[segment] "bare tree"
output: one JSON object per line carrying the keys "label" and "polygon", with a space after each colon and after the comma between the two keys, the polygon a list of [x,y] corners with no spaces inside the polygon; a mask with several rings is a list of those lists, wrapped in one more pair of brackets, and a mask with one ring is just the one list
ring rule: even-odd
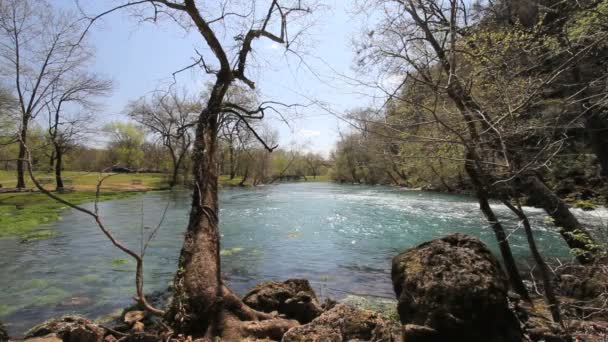
{"label": "bare tree", "polygon": [[[268,146],[249,122],[262,119],[268,111],[276,111],[282,104],[275,102],[261,102],[253,109],[229,102],[227,95],[232,86],[239,83],[251,89],[256,85],[247,73],[254,41],[258,39],[266,39],[285,46],[289,49],[294,47],[301,32],[294,24],[305,19],[314,10],[302,1],[267,1],[268,5],[263,11],[258,10],[261,5],[254,1],[249,8],[243,8],[228,1],[219,6],[201,9],[195,0],[172,1],[166,0],[145,0],[128,2],[91,19],[95,20],[101,16],[129,6],[149,5],[153,11],[148,19],[155,20],[159,14],[167,14],[183,26],[194,27],[213,56],[215,62],[211,62],[202,55],[187,69],[199,66],[213,80],[207,103],[196,118],[195,133],[192,152],[194,189],[189,220],[174,282],[174,298],[167,317],[179,331],[197,336],[219,336],[227,340],[240,340],[245,336],[268,337],[280,337],[289,328],[293,326],[293,322],[255,311],[247,306],[223,284],[220,265],[220,247],[218,195],[218,137],[222,123],[227,118],[235,118],[246,126],[265,148],[272,151],[275,146]],[[225,36],[234,37],[234,42],[226,41]]]}
{"label": "bare tree", "polygon": [[50,166],[55,168],[56,191],[61,191],[64,187],[62,176],[63,160],[64,155],[81,139],[88,133],[88,128],[93,120],[93,115],[89,112],[96,109],[95,97],[107,95],[112,87],[111,81],[102,79],[95,75],[91,74],[78,73],[67,79],[60,79],[52,84],[48,99],[45,104],[48,112],[49,126],[48,130],[49,138],[53,146],[53,152],[50,159]]}
{"label": "bare tree", "polygon": [[45,108],[45,104],[50,96],[54,85],[67,75],[84,65],[91,57],[90,51],[81,39],[84,22],[72,19],[73,13],[60,12],[52,8],[43,0],[7,0],[0,3],[0,56],[4,79],[13,84],[20,114],[19,140],[21,144],[17,161],[17,188],[25,188],[24,170],[25,146],[27,142],[29,125]]}
{"label": "bare tree", "polygon": [[192,142],[192,136],[191,129],[194,125],[194,120],[201,111],[201,100],[195,97],[188,96],[186,92],[180,93],[174,90],[171,90],[165,93],[157,93],[150,99],[141,99],[130,104],[128,110],[128,115],[133,119],[145,127],[149,132],[158,137],[169,152],[172,163],[172,170],[169,185],[173,187],[177,185],[179,172],[182,162],[188,151]]}

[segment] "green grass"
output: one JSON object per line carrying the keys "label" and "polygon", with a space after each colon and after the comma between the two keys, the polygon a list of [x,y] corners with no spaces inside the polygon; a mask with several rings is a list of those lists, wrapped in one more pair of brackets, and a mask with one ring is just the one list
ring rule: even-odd
{"label": "green grass", "polygon": [[[102,188],[106,190],[123,191],[148,190],[166,188],[168,187],[167,179],[165,175],[160,173],[130,173],[128,174],[116,174],[106,179],[103,184]],[[93,172],[64,171],[62,177],[66,187],[72,187],[76,190],[83,190],[94,191],[99,180],[100,174]],[[15,171],[0,171],[0,183],[5,187],[14,187],[16,183]],[[34,175],[38,180],[47,179],[51,181],[47,186],[54,189],[54,174],[43,172],[35,172]],[[26,187],[34,187],[27,174],[26,177]],[[101,175],[104,176],[108,175],[108,172]]]}
{"label": "green grass", "polygon": [[242,177],[241,176],[237,176],[231,180],[228,175],[224,175],[220,176],[218,181],[219,181],[220,186],[225,187],[238,186],[241,181],[242,181]]}
{"label": "green grass", "polygon": [[[58,202],[43,193],[14,193],[0,194],[0,237],[11,236],[19,236],[26,240],[45,238],[53,236],[49,230],[35,231],[42,224],[52,222],[60,219],[61,211],[67,207],[63,204]],[[95,201],[95,196],[94,192],[84,191],[82,192],[76,192],[59,194],[62,198],[75,204],[80,204]],[[100,194],[100,200],[104,200],[124,198],[133,194],[128,192],[105,192]]]}

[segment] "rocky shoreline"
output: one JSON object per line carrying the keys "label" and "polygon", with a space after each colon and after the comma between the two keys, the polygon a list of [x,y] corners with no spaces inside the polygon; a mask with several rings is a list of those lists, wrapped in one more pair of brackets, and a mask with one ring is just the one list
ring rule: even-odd
{"label": "rocky shoreline", "polygon": [[[479,239],[463,234],[455,234],[427,242],[403,252],[394,258],[391,277],[397,300],[398,319],[386,317],[380,313],[329,300],[321,303],[307,280],[291,279],[284,282],[265,282],[258,285],[243,297],[243,302],[254,309],[290,320],[293,324],[266,329],[264,320],[253,322],[245,328],[256,338],[248,341],[320,342],[325,341],[405,341],[409,342],[468,341],[506,342],[517,341],[605,341],[608,337],[608,267],[604,264],[589,266],[564,265],[555,271],[555,281],[559,290],[565,319],[563,325],[554,324],[540,294],[529,304],[508,290],[507,280],[498,261]],[[66,316],[45,322],[31,329],[23,340],[31,342],[41,342],[192,341],[192,337],[177,334],[160,319],[149,315],[135,307],[125,310],[118,319],[107,323],[97,323],[79,316]],[[0,323],[0,342],[9,339]],[[539,294],[538,286],[533,282],[532,286]]]}

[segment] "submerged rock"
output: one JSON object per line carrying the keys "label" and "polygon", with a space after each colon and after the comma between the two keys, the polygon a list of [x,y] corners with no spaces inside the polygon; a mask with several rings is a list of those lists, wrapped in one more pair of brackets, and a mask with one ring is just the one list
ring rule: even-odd
{"label": "submerged rock", "polygon": [[269,313],[275,311],[291,319],[294,319],[303,324],[309,323],[315,318],[319,316],[323,311],[312,288],[307,280],[303,279],[290,279],[284,282],[280,282],[274,281],[261,283],[244,296],[243,300],[245,304],[257,310]]}
{"label": "submerged rock", "polygon": [[31,342],[35,342],[30,339],[38,339],[34,341],[38,341],[43,337],[45,342],[49,338],[58,338],[66,342],[103,342],[105,330],[91,321],[79,316],[65,316],[60,318],[50,320],[40,324],[33,328],[26,334],[25,339]]}
{"label": "submerged rock", "polygon": [[290,329],[283,337],[282,342],[328,342],[361,341],[380,342],[401,341],[400,324],[383,317],[376,312],[354,308],[343,304],[338,304],[332,309],[324,313],[309,323],[301,326]]}
{"label": "submerged rock", "polygon": [[409,342],[420,341],[473,341],[494,342],[521,341],[523,337],[519,322],[509,308],[507,299],[508,285],[506,278],[497,260],[479,239],[463,234],[454,234],[422,244],[406,251],[395,257],[392,264],[392,278],[394,289],[398,299],[398,312],[404,328],[404,340]]}

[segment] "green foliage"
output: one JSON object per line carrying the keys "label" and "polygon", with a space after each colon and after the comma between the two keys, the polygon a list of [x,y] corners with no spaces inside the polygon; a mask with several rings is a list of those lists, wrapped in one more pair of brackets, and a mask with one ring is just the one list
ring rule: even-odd
{"label": "green foliage", "polygon": [[573,207],[582,209],[586,211],[594,210],[596,208],[596,204],[592,201],[588,200],[576,200]]}
{"label": "green foliage", "polygon": [[598,1],[595,7],[588,10],[581,11],[577,13],[571,18],[566,26],[569,39],[577,43],[581,43],[587,40],[593,39],[605,33],[608,28],[608,0]]}
{"label": "green foliage", "polygon": [[110,135],[111,139],[109,146],[111,160],[113,165],[117,165],[117,164],[130,169],[138,169],[140,166],[144,158],[144,153],[142,150],[142,145],[144,141],[144,132],[138,128],[134,123],[114,122],[105,126],[103,130]]}

